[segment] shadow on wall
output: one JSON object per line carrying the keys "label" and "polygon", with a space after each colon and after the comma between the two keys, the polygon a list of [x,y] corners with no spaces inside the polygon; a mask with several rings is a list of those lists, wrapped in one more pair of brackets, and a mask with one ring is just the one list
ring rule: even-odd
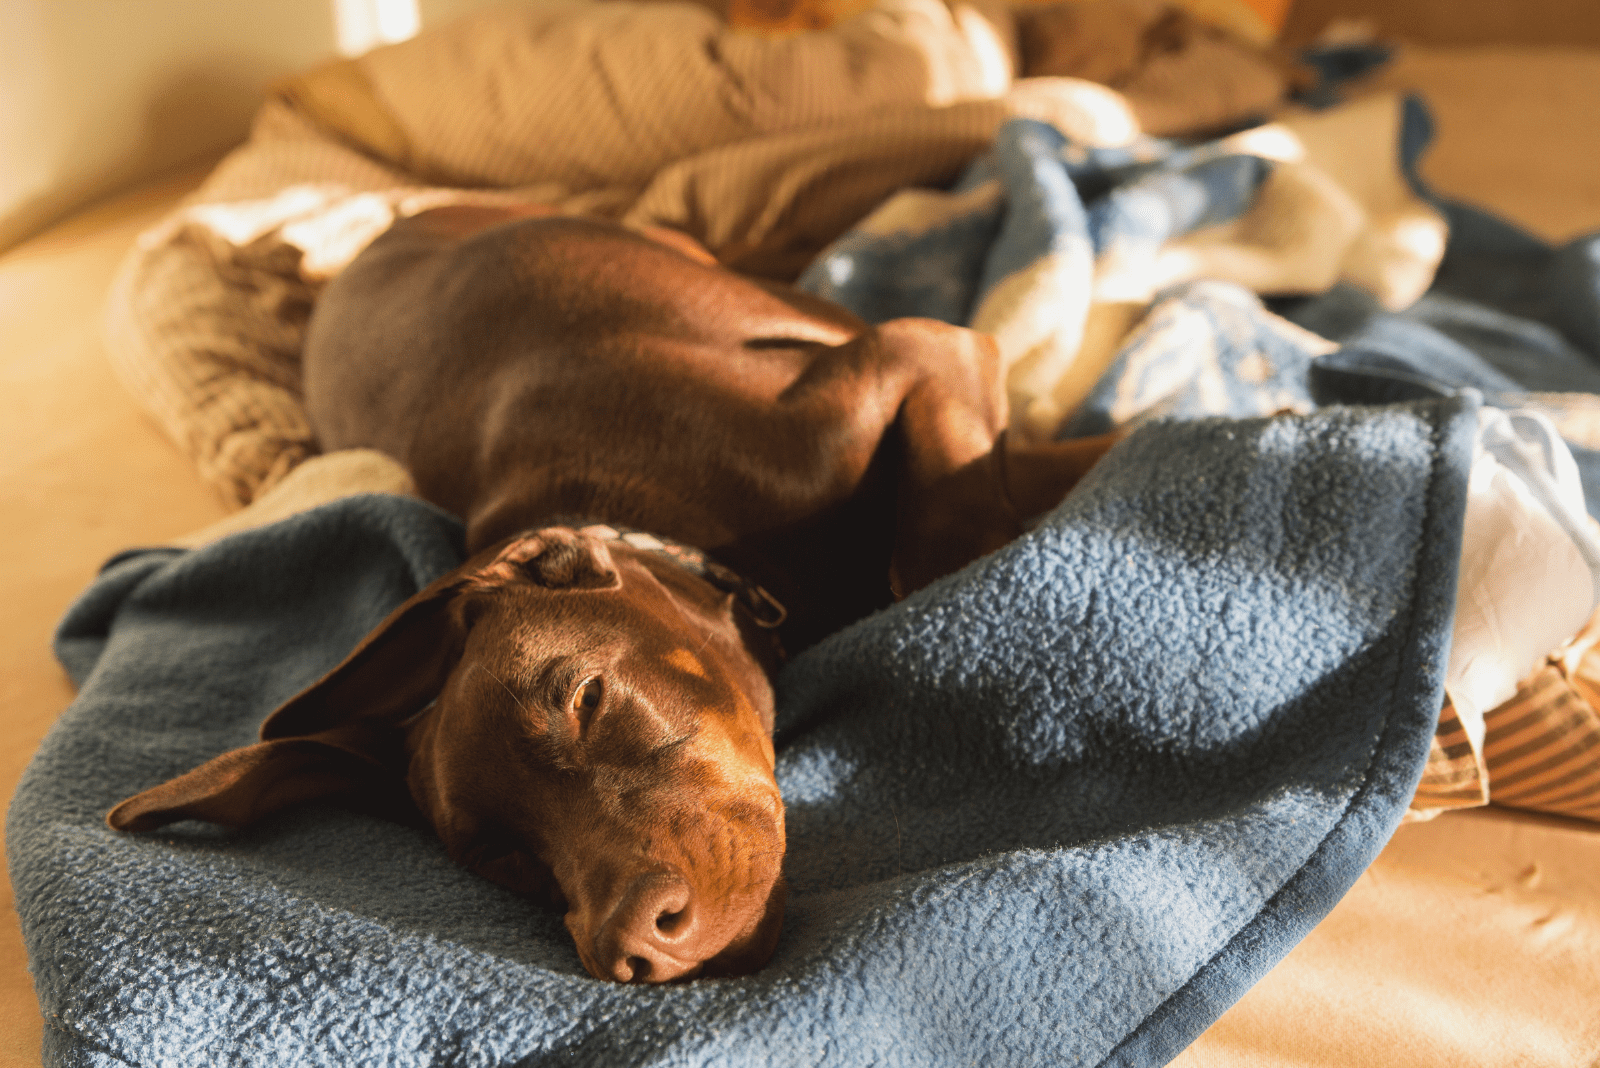
{"label": "shadow on wall", "polygon": [[340,53],[353,54],[484,5],[487,0],[215,0],[74,0],[7,0],[0,42],[0,253],[92,201],[168,172],[213,159],[244,138],[268,83]]}
{"label": "shadow on wall", "polygon": [[63,126],[62,135],[32,149],[6,150],[2,166],[10,173],[32,162],[28,176],[41,179],[25,186],[11,173],[5,174],[4,200],[0,202],[0,251],[4,251],[83,205],[147,179],[220,156],[229,147],[245,139],[251,117],[262,98],[260,83],[219,62],[215,68],[190,70],[175,75],[148,93],[143,119],[114,133],[95,122]]}
{"label": "shadow on wall", "polygon": [[149,96],[144,117],[140,154],[145,162],[152,165],[221,150],[243,139],[252,117],[261,102],[267,72],[261,70],[252,76],[240,72],[250,67],[241,57],[218,57],[207,64],[179,71]]}

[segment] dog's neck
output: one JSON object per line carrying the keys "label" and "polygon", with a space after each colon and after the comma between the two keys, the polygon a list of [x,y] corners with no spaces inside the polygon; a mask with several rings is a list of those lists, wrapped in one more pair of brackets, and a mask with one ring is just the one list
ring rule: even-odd
{"label": "dog's neck", "polygon": [[606,541],[620,541],[636,549],[666,558],[700,577],[713,586],[731,595],[749,614],[759,628],[775,631],[788,616],[785,607],[765,589],[712,559],[702,550],[637,529],[584,519],[561,517],[551,521],[558,525],[569,526],[581,533]]}
{"label": "dog's neck", "polygon": [[[887,575],[895,497],[878,484],[809,522],[769,524],[746,516],[736,522],[686,496],[638,479],[602,479],[566,464],[545,463],[535,470],[495,480],[500,492],[481,494],[441,476],[417,479],[424,496],[458,512],[467,522],[467,551],[478,551],[518,532],[538,527],[604,525],[618,532],[645,532],[665,545],[681,546],[738,577],[738,587],[709,585],[724,592],[757,585],[787,610],[781,629],[784,649],[792,656],[842,627],[890,603]],[[753,646],[767,647],[777,632],[756,627],[751,611],[771,618],[772,610],[745,601]],[[674,555],[640,550],[643,555],[666,562]],[[442,492],[447,487],[457,494],[453,499]]]}

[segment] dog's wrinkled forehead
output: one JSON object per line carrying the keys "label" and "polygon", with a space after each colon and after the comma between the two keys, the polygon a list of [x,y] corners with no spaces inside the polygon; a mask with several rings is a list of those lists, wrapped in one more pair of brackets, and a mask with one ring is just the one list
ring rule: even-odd
{"label": "dog's wrinkled forehead", "polygon": [[678,737],[708,716],[734,716],[753,710],[751,702],[715,660],[721,649],[708,625],[657,589],[633,590],[648,583],[632,575],[629,581],[597,589],[550,588],[522,582],[501,585],[483,597],[453,679],[463,697],[490,705],[508,705],[529,731],[585,738],[616,735],[623,716],[639,742],[662,735]]}
{"label": "dog's wrinkled forehead", "polygon": [[505,725],[508,716],[521,721],[521,734],[590,746],[596,755],[636,756],[690,736],[713,723],[741,737],[751,729],[770,734],[771,684],[741,641],[730,596],[678,565],[580,530],[557,526],[526,533],[484,551],[466,566],[460,580],[467,624],[463,654],[451,675],[446,701],[477,717]]}
{"label": "dog's wrinkled forehead", "polygon": [[500,546],[487,561],[476,560],[467,565],[473,569],[466,580],[467,589],[484,590],[521,582],[552,589],[597,590],[616,587],[622,582],[615,563],[604,541],[564,527],[551,527],[518,535]]}

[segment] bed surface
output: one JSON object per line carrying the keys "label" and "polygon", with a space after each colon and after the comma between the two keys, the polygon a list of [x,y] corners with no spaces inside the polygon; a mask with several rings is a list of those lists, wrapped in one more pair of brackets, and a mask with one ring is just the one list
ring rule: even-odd
{"label": "bed surface", "polygon": [[[0,513],[6,517],[0,581],[8,605],[0,623],[0,771],[8,798],[40,739],[73,692],[49,649],[56,620],[109,554],[124,546],[159,542],[222,516],[222,511],[172,445],[137,411],[106,363],[100,339],[101,304],[114,269],[138,231],[152,224],[205,175],[199,168],[85,213],[0,257],[0,381],[6,401],[0,434]],[[41,1028],[8,881],[0,888],[5,904],[0,933],[0,1064],[38,1065]]]}
{"label": "bed surface", "polygon": [[[1404,827],[1346,898],[1309,937],[1175,1063],[1189,1065],[1508,1064],[1593,1065],[1600,1048],[1600,826],[1490,809]],[[105,558],[121,548],[161,543],[219,518],[223,511],[186,461],[133,406],[105,362],[99,338],[103,291],[128,244],[203,176],[196,170],[96,209],[0,257],[0,372],[9,407],[0,427],[1,572],[8,608],[0,627],[0,727],[7,797],[45,730],[73,693],[48,648],[55,622]],[[1551,240],[1600,227],[1600,131],[1582,119],[1600,108],[1600,54],[1575,50],[1513,51],[1411,52],[1382,77],[1386,86],[1424,89],[1439,121],[1439,140],[1423,171],[1441,191],[1501,211]],[[37,1064],[41,1029],[7,883],[0,932],[0,1064]],[[1482,164],[1485,145],[1497,147],[1494,167]]]}

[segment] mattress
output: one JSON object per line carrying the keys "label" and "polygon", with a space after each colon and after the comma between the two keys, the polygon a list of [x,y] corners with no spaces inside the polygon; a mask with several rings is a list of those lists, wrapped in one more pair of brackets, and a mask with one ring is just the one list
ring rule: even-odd
{"label": "mattress", "polygon": [[[1600,1051],[1600,894],[1600,830],[1592,824],[1490,808],[1404,826],[1331,915],[1175,1062],[1189,1065],[1508,1064],[1591,1065]],[[0,429],[0,507],[8,517],[0,585],[7,595],[0,670],[6,782],[12,785],[53,717],[71,699],[71,687],[49,653],[48,636],[68,603],[109,555],[127,547],[166,543],[223,515],[223,509],[180,454],[139,414],[112,378],[98,340],[99,308],[112,271],[136,233],[166,212],[199,177],[189,174],[89,213],[7,254],[0,262],[0,359],[14,413]],[[1576,119],[1599,106],[1600,57],[1591,52],[1413,52],[1383,76],[1391,85],[1424,90],[1440,123],[1439,146],[1423,169],[1437,189],[1493,208],[1555,240],[1600,226],[1600,193],[1593,178],[1600,134]],[[0,1055],[7,1064],[37,1064],[41,1029],[7,887],[5,926],[0,931]],[[1505,169],[1477,165],[1485,145],[1503,153]]]}

